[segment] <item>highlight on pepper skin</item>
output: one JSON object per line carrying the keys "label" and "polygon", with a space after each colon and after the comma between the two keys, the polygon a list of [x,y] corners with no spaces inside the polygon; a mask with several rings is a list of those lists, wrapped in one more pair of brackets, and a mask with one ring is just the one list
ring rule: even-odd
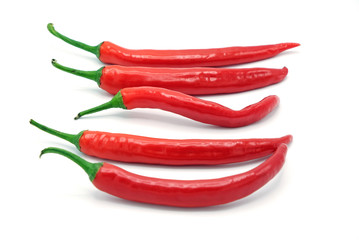
{"label": "highlight on pepper skin", "polygon": [[123,169],[108,163],[91,163],[76,155],[63,149],[50,147],[43,150],[40,156],[47,153],[54,153],[62,155],[68,158],[80,166],[88,175],[92,183],[100,190],[114,196],[132,201],[160,205],[179,207],[207,207],[229,203],[245,197],[253,193],[258,190],[271,180],[281,169],[284,164],[287,150],[287,146],[283,144],[277,148],[274,154],[258,166],[246,172],[235,175],[213,179],[191,180],[185,180],[163,179],[143,176],[129,172]]}

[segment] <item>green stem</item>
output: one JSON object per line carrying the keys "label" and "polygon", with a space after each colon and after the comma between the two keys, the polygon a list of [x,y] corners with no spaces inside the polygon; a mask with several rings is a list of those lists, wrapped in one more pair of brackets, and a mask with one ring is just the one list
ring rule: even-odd
{"label": "green stem", "polygon": [[113,108],[118,108],[127,109],[125,105],[124,104],[121,92],[120,90],[110,101],[103,104],[87,110],[80,112],[74,119],[76,120],[85,115],[91,114],[97,112],[108,109]]}
{"label": "green stem", "polygon": [[80,150],[79,141],[84,132],[85,131],[82,131],[79,133],[75,135],[76,134],[70,134],[62,132],[56,130],[45,126],[31,119],[30,122],[33,126],[35,126],[40,129],[48,133],[63,139],[73,144]]}
{"label": "green stem", "polygon": [[55,36],[72,45],[79,48],[92,53],[96,55],[98,58],[100,55],[100,48],[102,44],[102,43],[96,46],[90,46],[81,42],[77,41],[76,41],[65,36],[56,31],[52,23],[49,23],[47,26],[48,30]]}
{"label": "green stem", "polygon": [[41,151],[40,158],[43,154],[52,153],[59,154],[68,158],[80,166],[88,175],[91,181],[91,182],[95,179],[96,175],[99,170],[103,165],[103,163],[91,163],[76,155],[70,152],[63,149],[53,147],[49,147],[49,148],[44,149]]}
{"label": "green stem", "polygon": [[62,70],[69,73],[79,76],[92,80],[94,80],[100,87],[100,80],[102,75],[102,71],[104,67],[101,68],[96,71],[84,71],[71,68],[61,65],[54,59],[52,59],[52,65],[58,69]]}

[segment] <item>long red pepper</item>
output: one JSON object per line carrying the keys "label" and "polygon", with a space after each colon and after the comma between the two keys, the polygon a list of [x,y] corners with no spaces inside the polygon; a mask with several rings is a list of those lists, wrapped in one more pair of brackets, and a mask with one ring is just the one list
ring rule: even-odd
{"label": "long red pepper", "polygon": [[179,207],[204,207],[223,204],[238,200],[251,194],[259,189],[272,179],[280,170],[284,163],[287,150],[287,145],[281,144],[274,154],[261,164],[253,169],[243,173],[231,176],[216,179],[196,180],[180,180],[164,179],[148,177],[135,174],[108,163],[91,163],[68,151],[56,148],[46,148],[40,154],[53,153],[60,154],[70,159],[82,167],[89,177],[92,183],[100,190],[115,196],[128,200],[146,203]]}
{"label": "long red pepper", "polygon": [[128,67],[117,65],[106,66],[101,68],[96,71],[83,71],[63,66],[58,63],[53,59],[52,64],[57,68],[67,72],[93,80],[103,89],[111,94],[115,94],[120,90],[127,87],[137,87],[144,86],[161,87],[181,92],[192,95],[198,95],[228,93],[241,92],[259,88],[274,84],[283,80],[289,71],[286,67],[281,69],[263,68],[245,68],[241,69],[231,68],[160,68],[138,67]]}
{"label": "long red pepper", "polygon": [[82,152],[88,155],[111,160],[125,162],[168,165],[212,165],[234,163],[260,158],[272,154],[278,147],[282,143],[289,144],[292,140],[292,136],[288,135],[278,138],[237,139],[167,139],[153,138],[126,134],[95,131],[82,131],[77,134],[70,134],[61,132],[45,126],[33,120],[29,120],[31,124],[46,132],[66,140],[72,143]]}
{"label": "long red pepper", "polygon": [[295,43],[284,43],[258,46],[238,47],[217,48],[207,49],[164,50],[139,50],[127,49],[116,45],[110,42],[105,41],[96,46],[91,46],[71,39],[61,34],[55,30],[53,24],[49,23],[47,27],[50,32],[55,36],[74,46],[95,54],[102,62],[110,64],[117,64],[125,66],[140,66],[163,67],[169,66],[174,67],[223,66],[251,62],[266,59],[274,56],[288,49],[299,46],[301,44]]}
{"label": "long red pepper", "polygon": [[85,115],[111,108],[121,108],[125,109],[144,108],[155,108],[160,109],[181,115],[188,118],[204,123],[226,127],[239,127],[248,125],[260,120],[270,113],[279,103],[279,99],[276,95],[268,96],[259,102],[246,107],[241,110],[236,111],[214,102],[204,100],[175,91],[162,88],[150,87],[135,87],[131,88],[125,88],[120,91],[108,102],[96,107],[81,112],[74,118],[77,119]]}

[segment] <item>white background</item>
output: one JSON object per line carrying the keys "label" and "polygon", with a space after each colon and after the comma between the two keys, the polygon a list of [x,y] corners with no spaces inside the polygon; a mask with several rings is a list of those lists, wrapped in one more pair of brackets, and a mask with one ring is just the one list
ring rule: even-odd
{"label": "white background", "polygon": [[[1,156],[0,239],[254,239],[324,239],[359,239],[358,226],[359,204],[358,113],[358,44],[359,2],[355,0],[330,1],[179,1],[8,1],[1,3],[1,94]],[[165,138],[238,138],[277,137],[291,133],[295,138],[289,149],[286,163],[279,175],[263,188],[246,198],[223,206],[197,209],[182,209],[129,202],[106,194],[95,189],[83,171],[66,158],[53,154],[38,158],[40,151],[47,146],[62,147],[78,154],[93,162],[98,160],[81,154],[70,144],[35,128],[28,123],[30,118],[62,131],[73,133],[86,129],[126,133]],[[301,46],[267,60],[234,67],[289,67],[289,75],[282,83],[258,90],[243,93],[202,97],[235,109],[240,109],[269,95],[276,94],[282,99],[279,108],[260,122],[243,128],[227,129],[201,124],[176,115],[158,110],[139,109],[130,111],[112,109],[76,121],[72,118],[80,111],[109,100],[111,96],[102,90],[93,82],[55,69],[50,62],[53,57],[64,65],[84,70],[96,70],[103,65],[95,56],[67,44],[51,35],[45,27],[51,21],[58,31],[75,39],[94,45],[107,40],[128,48],[174,49],[256,45],[284,42],[299,42]],[[225,176],[245,171],[261,163],[255,161],[250,163],[210,167],[170,167],[113,163],[132,172],[154,177],[184,179],[201,179]]]}

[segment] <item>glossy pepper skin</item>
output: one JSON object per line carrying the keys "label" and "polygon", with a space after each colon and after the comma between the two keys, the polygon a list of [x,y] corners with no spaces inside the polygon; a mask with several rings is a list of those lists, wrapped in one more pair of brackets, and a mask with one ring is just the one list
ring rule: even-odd
{"label": "glossy pepper skin", "polygon": [[204,49],[165,50],[138,50],[124,48],[110,42],[106,41],[101,44],[99,58],[102,62],[110,64],[117,64],[127,66],[139,66],[162,67],[197,67],[204,66],[208,67],[215,66],[224,66],[247,63],[261,60],[273,57],[282,52],[291,48],[298,46],[300,44],[294,43],[285,43],[257,46],[235,47]]}
{"label": "glossy pepper skin", "polygon": [[64,139],[74,144],[82,153],[92,156],[105,159],[124,162],[152,164],[171,165],[214,165],[241,162],[264,157],[271,154],[277,149],[280,144],[289,144],[292,140],[292,136],[288,135],[278,138],[237,139],[167,139],[153,138],[128,134],[93,131],[86,130],[76,134],[67,134],[47,127],[30,119],[30,123],[44,131]]}
{"label": "glossy pepper skin", "polygon": [[126,66],[170,67],[197,67],[204,66],[208,67],[215,66],[222,66],[245,63],[261,60],[273,57],[286,50],[299,46],[299,43],[284,43],[258,46],[238,47],[215,48],[209,49],[195,49],[173,50],[161,50],[141,49],[137,50],[124,48],[107,41],[105,41],[96,46],[91,46],[71,39],[61,34],[54,29],[53,24],[49,23],[47,27],[50,32],[55,36],[74,46],[95,54],[102,62],[109,64],[116,64]]}
{"label": "glossy pepper skin", "polygon": [[135,87],[133,88],[127,88],[123,89],[116,94],[111,101],[96,107],[81,112],[74,118],[77,119],[84,115],[85,115],[111,108],[117,107],[130,110],[130,109],[141,108],[154,108],[175,113],[199,122],[225,127],[240,127],[248,125],[258,121],[270,113],[279,103],[279,98],[273,95],[265,98],[259,102],[246,107],[240,110],[233,110],[217,103],[200,99],[183,93],[162,88],[150,87]]}
{"label": "glossy pepper skin", "polygon": [[241,162],[264,157],[273,153],[281,143],[290,143],[292,138],[290,135],[281,138],[259,139],[230,139],[226,140],[222,139],[215,140],[203,139],[184,139],[180,140],[151,138],[139,136],[98,132],[90,131],[85,131],[79,141],[81,151],[85,154],[98,157],[117,161],[169,165],[215,165]]}
{"label": "glossy pepper skin", "polygon": [[205,207],[229,203],[238,200],[247,196],[258,190],[273,178],[281,169],[284,164],[287,150],[287,145],[281,144],[273,155],[261,164],[253,169],[246,172],[231,176],[216,179],[196,180],[182,180],[164,179],[148,177],[135,174],[108,163],[90,163],[81,158],[76,155],[65,150],[54,148],[43,149],[42,154],[47,153],[55,153],[63,155],[69,158],[78,164],[86,171],[94,185],[100,190],[112,195],[128,200],[146,203],[178,207]]}
{"label": "glossy pepper skin", "polygon": [[53,66],[64,71],[96,81],[100,88],[114,95],[123,88],[132,87],[149,86],[166,88],[172,90],[182,92],[191,95],[202,95],[241,92],[260,88],[280,82],[285,78],[289,70],[285,67],[281,69],[263,68],[244,68],[240,69],[232,68],[163,68],[137,67],[128,67],[117,65],[112,65],[103,67],[96,71],[83,71],[70,68],[58,64],[56,60],[52,60]]}

